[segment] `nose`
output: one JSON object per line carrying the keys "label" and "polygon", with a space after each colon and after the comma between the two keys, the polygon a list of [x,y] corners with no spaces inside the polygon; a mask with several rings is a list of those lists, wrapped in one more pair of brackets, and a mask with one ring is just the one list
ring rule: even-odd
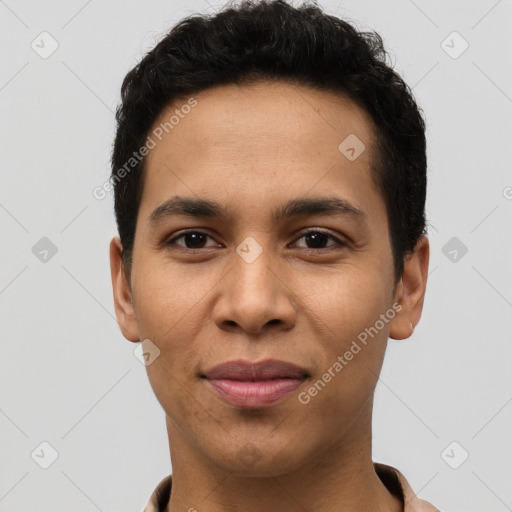
{"label": "nose", "polygon": [[291,285],[280,270],[280,265],[273,259],[268,250],[264,250],[257,259],[251,262],[246,261],[236,253],[234,257],[234,265],[224,278],[221,287],[222,292],[213,309],[213,320],[220,329],[233,332],[239,329],[252,334],[262,334],[265,330],[272,329],[288,330],[294,326],[296,321],[296,301]]}

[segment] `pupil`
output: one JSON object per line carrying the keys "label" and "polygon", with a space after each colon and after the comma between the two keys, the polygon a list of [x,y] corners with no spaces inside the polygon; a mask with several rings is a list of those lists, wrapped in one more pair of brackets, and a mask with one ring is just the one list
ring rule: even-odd
{"label": "pupil", "polygon": [[312,248],[319,248],[323,247],[325,242],[327,241],[328,235],[324,233],[310,233],[306,235],[306,243],[311,242],[313,246]]}
{"label": "pupil", "polygon": [[[192,248],[197,248],[203,244],[205,243],[206,237],[204,234],[200,233],[188,233],[185,235],[185,239],[187,247]],[[193,247],[188,247],[191,245]],[[190,242],[192,243],[187,243]]]}
{"label": "pupil", "polygon": [[[318,233],[310,233],[306,234],[306,243],[313,248],[320,248],[324,247],[328,239],[328,235],[324,233],[316,232]],[[194,233],[186,233],[185,238],[187,247],[192,248],[201,248],[204,244],[206,240],[206,236],[201,233]]]}

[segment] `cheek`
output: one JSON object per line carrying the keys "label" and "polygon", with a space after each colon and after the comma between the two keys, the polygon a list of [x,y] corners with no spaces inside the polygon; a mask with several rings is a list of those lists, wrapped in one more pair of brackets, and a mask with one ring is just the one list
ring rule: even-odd
{"label": "cheek", "polygon": [[[309,385],[304,391],[300,398],[300,402],[311,414],[310,418],[317,418],[317,428],[324,428],[335,433],[338,428],[344,429],[359,413],[368,403],[369,398],[373,395],[384,358],[387,339],[385,333],[381,333],[362,344],[357,338],[358,328],[348,328],[340,323],[340,330],[344,329],[339,335],[336,342],[329,345],[323,353],[318,353],[322,361],[317,368],[318,372],[313,376]],[[331,421],[325,421],[325,411],[329,411]]]}
{"label": "cheek", "polygon": [[[167,340],[184,339],[194,335],[197,328],[202,325],[201,320],[197,318],[202,302],[207,299],[208,292],[215,282],[205,273],[199,281],[197,277],[197,270],[185,268],[169,262],[160,256],[152,258],[147,255],[142,258],[132,279],[134,296],[136,301],[136,308],[137,322],[141,335],[167,343]],[[192,326],[192,332],[183,331]]]}
{"label": "cheek", "polygon": [[[166,340],[165,344],[161,349],[160,355],[146,368],[149,381],[155,395],[160,404],[165,411],[173,416],[184,417],[195,413],[198,404],[194,397],[197,380],[195,374],[195,367],[191,364],[197,351],[176,340]],[[203,412],[203,408],[199,408],[199,412]]]}
{"label": "cheek", "polygon": [[337,350],[341,350],[367,328],[374,325],[380,315],[386,311],[388,305],[385,299],[387,291],[381,277],[372,272],[370,268],[364,271],[354,265],[347,265],[327,275],[312,277],[298,276],[294,282],[300,283],[300,295],[305,315],[322,329],[329,346]]}
{"label": "cheek", "polygon": [[[204,328],[205,320],[201,315],[201,301],[205,299],[205,292],[196,286],[188,286],[186,279],[160,265],[145,269],[140,267],[138,278],[133,281],[134,293],[136,301],[135,313],[141,339],[150,339],[160,351],[158,357],[146,368],[151,386],[158,400],[165,410],[187,410],[187,396],[190,400],[190,382],[197,377],[195,365],[199,351],[198,342],[200,338],[200,331]],[[140,276],[147,276],[141,280]]]}
{"label": "cheek", "polygon": [[382,282],[372,276],[371,272],[361,273],[353,271],[340,272],[325,280],[310,281],[303,294],[308,322],[317,333],[316,359],[318,372],[313,383],[319,391],[311,390],[313,394],[317,392],[323,397],[317,402],[326,401],[321,407],[356,409],[373,391],[383,362],[391,319],[391,315],[386,323],[379,319],[390,308],[385,299],[386,289]]}

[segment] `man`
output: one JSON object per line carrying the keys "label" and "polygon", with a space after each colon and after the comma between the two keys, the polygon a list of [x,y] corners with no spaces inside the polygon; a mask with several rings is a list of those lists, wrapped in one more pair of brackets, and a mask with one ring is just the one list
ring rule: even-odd
{"label": "man", "polygon": [[116,315],[125,339],[142,344],[150,384],[166,415],[172,471],[154,490],[145,511],[251,512],[340,511],[404,512],[438,510],[416,497],[404,476],[395,467],[372,463],[371,430],[373,398],[388,339],[407,339],[422,315],[430,248],[425,231],[426,159],[424,121],[408,87],[387,64],[379,35],[358,32],[348,23],[325,14],[317,5],[295,8],[282,1],[258,1],[225,9],[212,17],[194,16],[179,23],[124,79],[112,160],[116,218],[120,236],[111,240],[110,255]]}

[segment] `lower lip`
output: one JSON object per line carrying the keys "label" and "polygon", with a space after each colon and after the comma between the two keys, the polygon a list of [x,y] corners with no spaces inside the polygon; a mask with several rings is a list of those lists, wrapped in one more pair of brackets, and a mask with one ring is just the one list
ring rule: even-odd
{"label": "lower lip", "polygon": [[304,379],[298,379],[285,378],[266,381],[239,381],[224,379],[216,379],[214,380],[206,379],[212,389],[222,398],[231,404],[238,407],[249,408],[254,408],[267,406],[272,404],[296,390],[304,381]]}

